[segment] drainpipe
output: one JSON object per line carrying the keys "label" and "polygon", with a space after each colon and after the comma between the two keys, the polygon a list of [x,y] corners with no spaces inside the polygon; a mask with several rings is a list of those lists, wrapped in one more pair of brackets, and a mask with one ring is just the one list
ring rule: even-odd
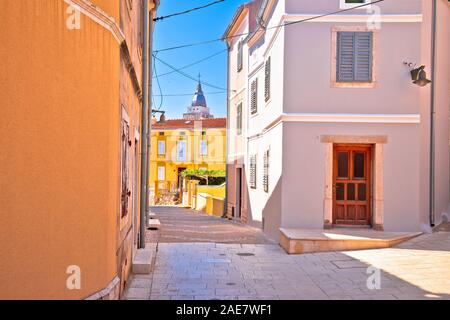
{"label": "drainpipe", "polygon": [[435,67],[436,65],[436,43],[437,21],[437,0],[433,0],[432,5],[432,37],[431,60],[431,72],[432,70],[431,79],[432,79],[431,86],[430,111],[430,177],[429,200],[429,214],[430,226],[433,227],[435,226],[435,117],[435,113],[436,73]]}
{"label": "drainpipe", "polygon": [[228,167],[228,163],[229,157],[228,159],[229,147],[229,116],[230,102],[229,104],[230,98],[230,73],[229,69],[230,65],[230,47],[228,42],[226,39],[227,51],[227,110],[226,133],[226,179],[224,205],[224,211],[222,217],[222,218],[226,218],[227,217],[228,207],[228,185],[229,181],[228,176],[229,172]]}
{"label": "drainpipe", "polygon": [[148,175],[148,127],[149,111],[148,104],[149,62],[149,5],[147,0],[144,1],[143,28],[143,42],[142,65],[142,112],[141,119],[142,123],[141,130],[141,182],[140,189],[141,187],[140,202],[140,231],[139,248],[145,248],[145,234],[147,221],[146,220],[148,185],[147,181]]}
{"label": "drainpipe", "polygon": [[[147,101],[149,110],[147,120],[148,124],[147,143],[147,153],[148,157],[147,166],[147,182],[146,187],[147,197],[149,197],[149,184],[151,173],[150,174],[151,151],[151,141],[152,119],[152,105],[151,101],[153,77],[152,78],[153,70],[153,59],[151,59],[153,51],[153,34],[155,23],[156,22],[152,22],[156,15],[156,9],[160,2],[155,1],[155,7],[151,11],[151,19],[149,25],[151,29],[149,33],[149,44],[148,57],[149,61],[148,66],[149,71],[148,74],[148,99]],[[148,199],[146,202],[146,227],[148,226],[149,216],[149,212]]]}

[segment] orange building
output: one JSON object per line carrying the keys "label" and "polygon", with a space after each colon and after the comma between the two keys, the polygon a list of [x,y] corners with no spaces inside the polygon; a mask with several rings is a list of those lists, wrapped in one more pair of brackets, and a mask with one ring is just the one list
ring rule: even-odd
{"label": "orange building", "polygon": [[[0,133],[2,149],[0,157],[0,299],[112,299],[120,296],[131,268],[133,256],[138,245],[139,213],[140,142],[142,123],[142,72],[144,0],[1,0],[0,5],[0,41],[0,105],[1,114]],[[150,22],[155,14],[157,0],[149,0]]]}

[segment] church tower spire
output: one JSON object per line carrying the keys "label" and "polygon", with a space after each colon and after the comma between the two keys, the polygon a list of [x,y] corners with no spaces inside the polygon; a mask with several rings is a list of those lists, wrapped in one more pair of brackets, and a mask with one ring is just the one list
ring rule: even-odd
{"label": "church tower spire", "polygon": [[199,73],[199,78],[196,90],[193,97],[191,104],[187,109],[187,113],[183,113],[183,118],[186,119],[197,120],[202,119],[215,118],[210,113],[210,111],[207,105],[206,99],[203,92],[201,82],[201,76]]}

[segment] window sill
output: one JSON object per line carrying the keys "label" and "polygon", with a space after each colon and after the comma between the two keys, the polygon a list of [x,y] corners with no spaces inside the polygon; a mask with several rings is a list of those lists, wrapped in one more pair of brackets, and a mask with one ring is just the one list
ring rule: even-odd
{"label": "window sill", "polygon": [[331,83],[331,87],[334,88],[376,88],[377,86],[377,82],[373,81],[374,82],[340,82],[332,81]]}

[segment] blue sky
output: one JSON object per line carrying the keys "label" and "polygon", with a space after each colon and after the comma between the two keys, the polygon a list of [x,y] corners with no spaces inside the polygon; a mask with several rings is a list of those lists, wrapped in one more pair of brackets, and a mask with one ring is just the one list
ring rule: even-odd
{"label": "blue sky", "polygon": [[[155,50],[191,43],[220,38],[226,29],[239,5],[246,2],[246,0],[228,0],[202,10],[156,22],[153,45]],[[159,78],[163,95],[178,94],[191,94],[186,96],[167,96],[163,98],[161,110],[166,111],[167,118],[180,118],[190,103],[197,84],[177,73],[173,73]],[[180,68],[226,49],[225,42],[215,42],[215,43],[156,53],[157,57],[175,67]],[[226,73],[227,59],[226,50],[213,58],[191,67],[181,70],[197,79],[200,72],[201,80],[222,88],[226,88],[227,77]],[[214,1],[212,0],[162,0],[156,16],[162,16],[200,6]],[[221,91],[220,90],[203,85],[203,90],[212,113],[217,117],[226,117],[226,94],[207,94]],[[156,78],[153,79],[154,106],[157,110],[161,103],[160,94]],[[156,60],[156,73],[161,74],[174,71]]]}

